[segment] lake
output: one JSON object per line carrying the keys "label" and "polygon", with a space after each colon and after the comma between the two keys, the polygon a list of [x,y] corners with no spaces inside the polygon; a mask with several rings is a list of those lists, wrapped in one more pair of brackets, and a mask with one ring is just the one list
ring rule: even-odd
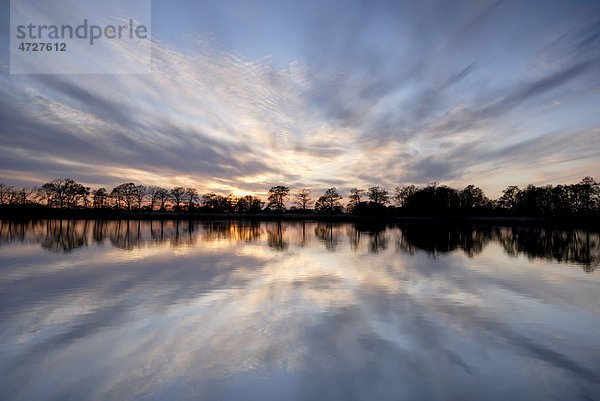
{"label": "lake", "polygon": [[0,221],[0,400],[537,400],[600,400],[600,240],[598,232],[500,227],[477,227],[416,224],[399,226],[312,222],[198,221],[88,221],[49,220],[23,223]]}

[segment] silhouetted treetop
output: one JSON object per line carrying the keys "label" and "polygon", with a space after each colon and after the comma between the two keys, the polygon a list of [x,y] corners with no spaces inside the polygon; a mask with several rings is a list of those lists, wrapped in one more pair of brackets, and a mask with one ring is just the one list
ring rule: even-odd
{"label": "silhouetted treetop", "polygon": [[283,186],[274,186],[269,189],[268,203],[267,207],[269,210],[273,210],[281,212],[285,209],[285,202],[289,195],[290,190],[289,187]]}
{"label": "silhouetted treetop", "polygon": [[[366,191],[355,187],[350,189],[346,210],[350,213],[362,216],[445,216],[453,215],[502,216],[600,216],[600,184],[588,176],[576,184],[535,186],[531,184],[524,188],[509,185],[498,199],[492,200],[487,197],[482,189],[474,185],[468,185],[462,189],[456,189],[434,182],[422,187],[411,185],[395,188],[392,196],[393,204],[389,206],[391,196],[387,190],[378,186],[371,187]],[[239,196],[234,194],[226,196],[213,193],[199,194],[195,188],[179,186],[171,189],[155,186],[136,185],[133,181],[117,185],[109,193],[104,187],[93,190],[69,178],[52,180],[43,184],[38,188],[19,188],[0,183],[0,206],[6,209],[24,205],[62,209],[112,209],[133,211],[174,210],[179,212],[256,213],[263,211],[264,203],[260,198],[252,195]],[[314,206],[316,211],[327,214],[343,214],[342,196],[335,187],[327,189],[317,200]],[[290,195],[290,187],[282,185],[269,188],[266,211],[281,213],[286,212],[286,202]],[[294,194],[294,206],[290,210],[308,213],[312,202],[310,189],[302,189]]]}
{"label": "silhouetted treetop", "polygon": [[333,187],[326,190],[324,194],[320,197],[315,204],[315,208],[318,212],[325,213],[333,214],[337,213],[341,213],[342,207],[339,202],[342,198],[335,187]]}

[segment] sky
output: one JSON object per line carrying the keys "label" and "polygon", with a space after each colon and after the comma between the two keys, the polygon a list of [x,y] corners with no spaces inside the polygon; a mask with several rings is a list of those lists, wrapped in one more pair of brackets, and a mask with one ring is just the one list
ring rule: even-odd
{"label": "sky", "polygon": [[[55,178],[72,178],[93,188],[114,186],[130,180],[138,184],[194,187],[203,192],[264,194],[273,185],[286,185],[294,189],[309,188],[316,194],[335,185],[345,196],[352,187],[424,185],[433,181],[459,188],[473,183],[495,198],[509,185],[576,183],[586,175],[600,179],[600,7],[599,1],[210,1],[152,1],[152,73],[108,75],[9,75],[9,0],[0,2],[0,183],[34,187]],[[118,63],[126,54],[104,61]]]}

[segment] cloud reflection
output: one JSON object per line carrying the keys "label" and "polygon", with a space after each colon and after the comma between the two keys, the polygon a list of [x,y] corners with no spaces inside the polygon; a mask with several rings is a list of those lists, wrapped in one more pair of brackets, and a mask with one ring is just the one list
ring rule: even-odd
{"label": "cloud reflection", "polygon": [[[3,397],[24,399],[122,398],[245,399],[373,399],[422,398],[445,399],[459,393],[464,399],[502,398],[504,384],[510,381],[515,399],[538,398],[548,389],[559,399],[591,396],[598,391],[600,382],[594,368],[598,359],[595,334],[599,328],[594,298],[599,277],[553,262],[572,263],[583,257],[598,263],[598,233],[483,228],[455,230],[436,226],[382,227],[324,223],[141,221],[47,221],[26,223],[2,222],[0,248],[0,336],[2,347]],[[540,253],[550,241],[561,257]],[[512,258],[509,251],[530,256]],[[589,246],[587,253],[576,247]]]}

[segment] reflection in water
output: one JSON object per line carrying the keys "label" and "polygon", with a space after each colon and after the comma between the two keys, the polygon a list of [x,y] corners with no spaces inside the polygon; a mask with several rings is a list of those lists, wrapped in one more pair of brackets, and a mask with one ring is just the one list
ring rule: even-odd
{"label": "reflection in water", "polygon": [[286,241],[284,241],[284,229],[282,226],[282,222],[278,221],[277,222],[267,225],[266,230],[268,236],[268,240],[269,246],[275,249],[282,250],[287,249],[288,245]]}
{"label": "reflection in water", "polygon": [[[600,393],[600,346],[600,311],[597,306],[600,277],[594,270],[600,258],[598,232],[534,229],[422,225],[384,226],[314,222],[199,221],[50,221],[0,224],[0,399],[37,400],[173,399],[214,400],[399,400],[464,400],[597,399]],[[568,264],[582,266],[584,270],[564,268]]]}
{"label": "reflection in water", "polygon": [[[49,220],[45,221],[24,222],[0,221],[0,245],[17,242],[37,242],[45,249],[66,252],[92,244],[104,244],[107,240],[115,247],[129,250],[150,244],[170,243],[174,246],[195,244],[198,240],[207,241],[226,240],[247,242],[258,241],[264,237],[268,238],[268,245],[274,249],[285,250],[291,240],[296,247],[307,243],[307,225],[311,227],[314,236],[330,251],[335,251],[338,246],[347,241],[354,251],[360,251],[360,243],[368,243],[368,249],[374,253],[388,249],[390,236],[395,238],[395,251],[413,254],[421,250],[433,256],[454,251],[460,249],[470,256],[478,255],[490,243],[499,243],[508,255],[515,256],[523,254],[532,259],[540,258],[582,265],[585,271],[594,271],[600,263],[600,236],[598,232],[533,228],[481,227],[453,226],[428,224],[397,226],[331,223],[232,221],[201,222],[197,221],[166,221],[128,220],[106,221],[74,220]],[[300,231],[300,235],[286,236],[285,232],[289,227],[295,232]]]}

